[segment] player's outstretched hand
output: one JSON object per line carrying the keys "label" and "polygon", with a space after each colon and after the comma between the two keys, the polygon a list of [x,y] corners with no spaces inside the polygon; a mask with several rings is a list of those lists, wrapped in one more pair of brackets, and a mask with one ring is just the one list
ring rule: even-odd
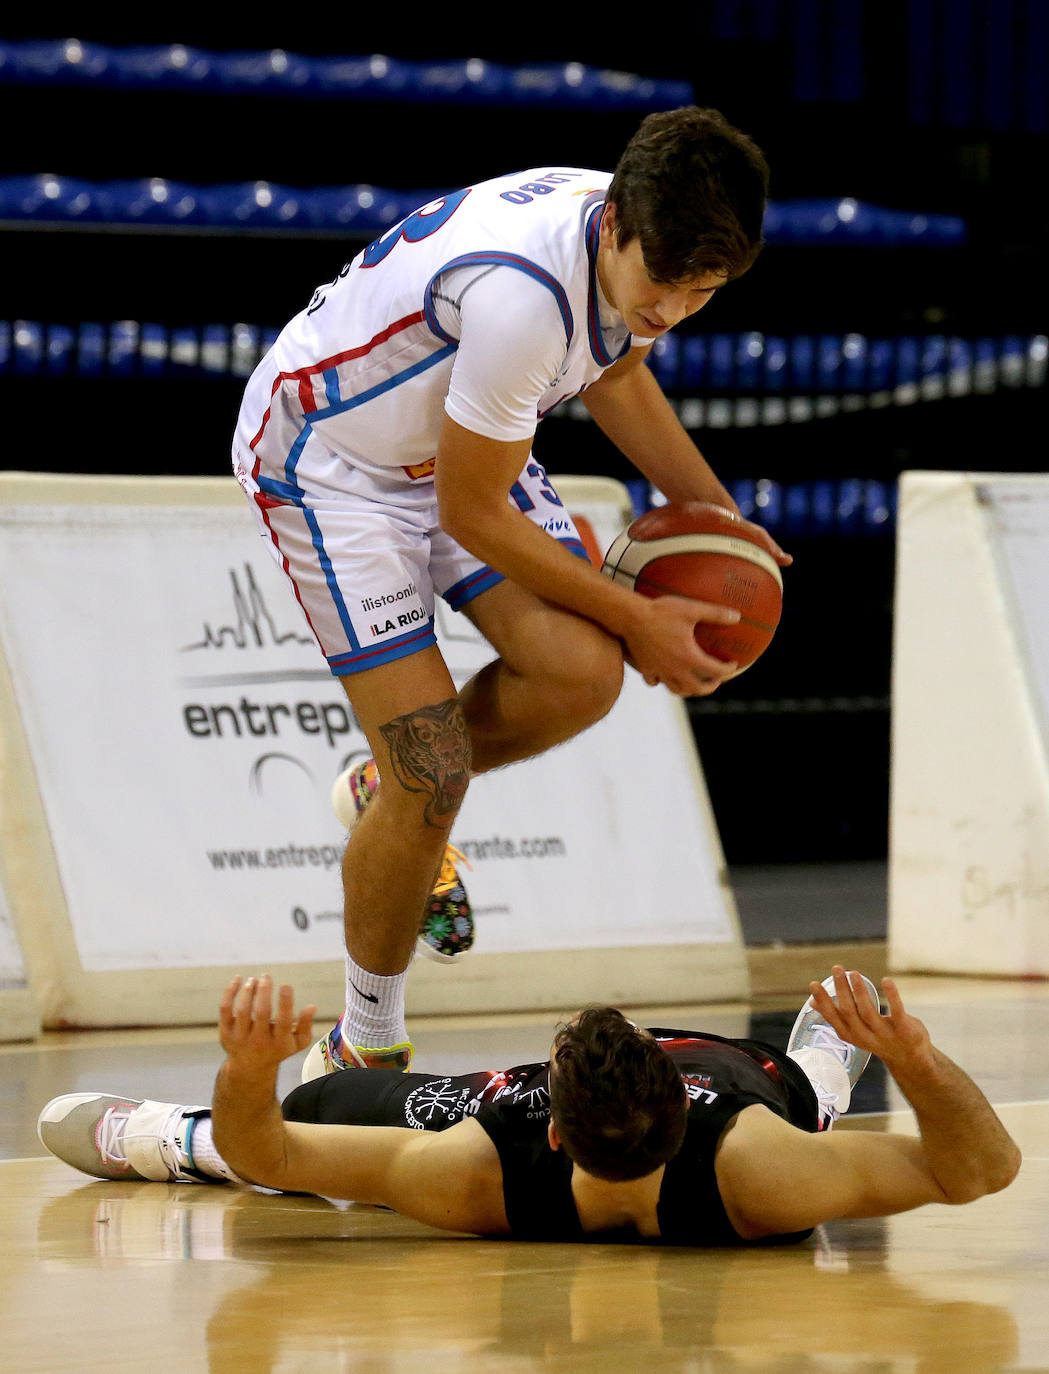
{"label": "player's outstretched hand", "polygon": [[925,1055],[931,1047],[929,1033],[923,1022],[906,1011],[896,984],[891,978],[884,978],[881,985],[888,1008],[887,1014],[880,1014],[873,1005],[858,972],[848,974],[841,965],[832,968],[836,993],[834,998],[817,982],[810,983],[810,993],[815,1007],[843,1040],[878,1055],[890,1068],[895,1063]]}
{"label": "player's outstretched hand", "polygon": [[225,989],[220,1003],[218,1026],[221,1045],[230,1059],[254,1068],[270,1068],[306,1048],[312,1040],[312,1023],[317,1007],[311,1004],[296,1014],[294,1007],[294,991],[289,985],[282,985],[278,990],[274,1009],[272,978],[265,974],[257,978],[233,978]]}

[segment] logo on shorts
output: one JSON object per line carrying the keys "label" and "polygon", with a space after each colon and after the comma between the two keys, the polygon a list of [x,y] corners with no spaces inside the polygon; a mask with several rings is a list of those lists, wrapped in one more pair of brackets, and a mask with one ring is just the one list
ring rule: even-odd
{"label": "logo on shorts", "polygon": [[524,1108],[527,1119],[542,1119],[550,1116],[548,1089],[542,1083],[527,1087],[527,1079],[521,1078],[514,1080],[506,1081],[493,1092],[489,1099],[492,1103],[508,1098],[514,1108]]}
{"label": "logo on shorts", "polygon": [[[397,633],[427,621],[429,617],[427,612],[420,604],[409,609],[395,612],[389,611],[367,626],[371,635],[374,639],[390,633]],[[363,612],[372,612],[381,611],[412,598],[418,598],[418,592],[414,582],[410,582],[407,586],[391,593],[386,593],[371,597],[362,598],[360,604]]]}
{"label": "logo on shorts", "polygon": [[366,612],[380,609],[382,607],[402,601],[418,594],[414,582],[410,582],[407,586],[393,593],[383,594],[376,597],[366,597],[361,600],[361,609]]}
{"label": "logo on shorts", "polygon": [[417,1130],[434,1129],[457,1122],[463,1115],[471,1093],[468,1087],[453,1088],[451,1077],[430,1081],[411,1091],[404,1103],[404,1111],[407,1125]]}

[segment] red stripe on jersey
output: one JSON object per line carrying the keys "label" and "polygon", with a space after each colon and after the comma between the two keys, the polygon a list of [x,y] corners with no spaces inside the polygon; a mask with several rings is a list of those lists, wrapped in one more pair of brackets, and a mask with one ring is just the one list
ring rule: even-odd
{"label": "red stripe on jersey", "polygon": [[393,323],[375,336],[366,344],[347,350],[304,368],[282,375],[289,378],[293,377],[302,379],[338,366],[344,362],[367,355],[372,350],[400,332],[424,321],[425,317],[424,312],[420,310]]}
{"label": "red stripe on jersey", "polygon": [[[367,343],[294,371],[278,373],[271,389],[271,400],[285,380],[297,380],[300,403],[304,413],[310,413],[316,409],[312,386],[312,376],[348,361],[365,356],[377,347],[404,330],[424,321],[424,311],[418,311],[395,322],[376,335]],[[265,412],[260,429],[249,445],[253,450],[262,438],[271,415],[272,405]]]}
{"label": "red stripe on jersey", "polygon": [[[256,445],[261,439],[271,414],[272,404],[265,411],[260,429],[256,435],[250,442],[249,446],[253,452]],[[281,384],[282,377],[278,374],[271,388],[270,396],[272,401],[272,397],[275,395]],[[259,466],[256,462],[256,475]]]}
{"label": "red stripe on jersey", "polygon": [[304,414],[308,414],[316,409],[312,378],[308,376],[300,376],[298,384],[299,401]]}

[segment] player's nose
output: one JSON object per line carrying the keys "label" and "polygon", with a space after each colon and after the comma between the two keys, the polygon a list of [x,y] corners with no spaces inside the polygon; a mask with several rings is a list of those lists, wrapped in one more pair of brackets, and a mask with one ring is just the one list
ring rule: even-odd
{"label": "player's nose", "polygon": [[684,319],[689,312],[688,297],[684,292],[674,292],[661,297],[655,307],[654,313],[660,324],[664,327],[669,328]]}

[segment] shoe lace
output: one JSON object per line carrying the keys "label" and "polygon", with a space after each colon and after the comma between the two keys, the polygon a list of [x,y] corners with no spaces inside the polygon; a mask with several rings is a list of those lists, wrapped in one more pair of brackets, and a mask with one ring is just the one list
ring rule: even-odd
{"label": "shoe lace", "polygon": [[97,1129],[97,1148],[104,1163],[116,1165],[128,1163],[123,1143],[124,1132],[130,1115],[128,1110],[115,1107],[105,1110]]}
{"label": "shoe lace", "polygon": [[807,1042],[809,1047],[830,1052],[844,1064],[848,1065],[853,1047],[839,1036],[828,1023],[820,1023],[812,1026]]}
{"label": "shoe lace", "polygon": [[811,1085],[816,1095],[818,1103],[822,1129],[826,1130],[830,1128],[840,1115],[838,1094],[817,1079],[810,1078]]}
{"label": "shoe lace", "polygon": [[[172,1180],[176,1180],[190,1164],[177,1130],[188,1113],[180,1106],[176,1106],[169,1114],[160,1130],[146,1132],[143,1138],[154,1139],[161,1159],[171,1175]],[[122,1128],[120,1136],[121,1143],[127,1139],[127,1130]],[[124,1127],[126,1128],[127,1120],[125,1116]]]}
{"label": "shoe lace", "polygon": [[433,890],[434,895],[443,895],[461,883],[457,870],[456,863],[461,864],[472,871],[471,866],[461,851],[450,843],[446,847],[439,876]]}

